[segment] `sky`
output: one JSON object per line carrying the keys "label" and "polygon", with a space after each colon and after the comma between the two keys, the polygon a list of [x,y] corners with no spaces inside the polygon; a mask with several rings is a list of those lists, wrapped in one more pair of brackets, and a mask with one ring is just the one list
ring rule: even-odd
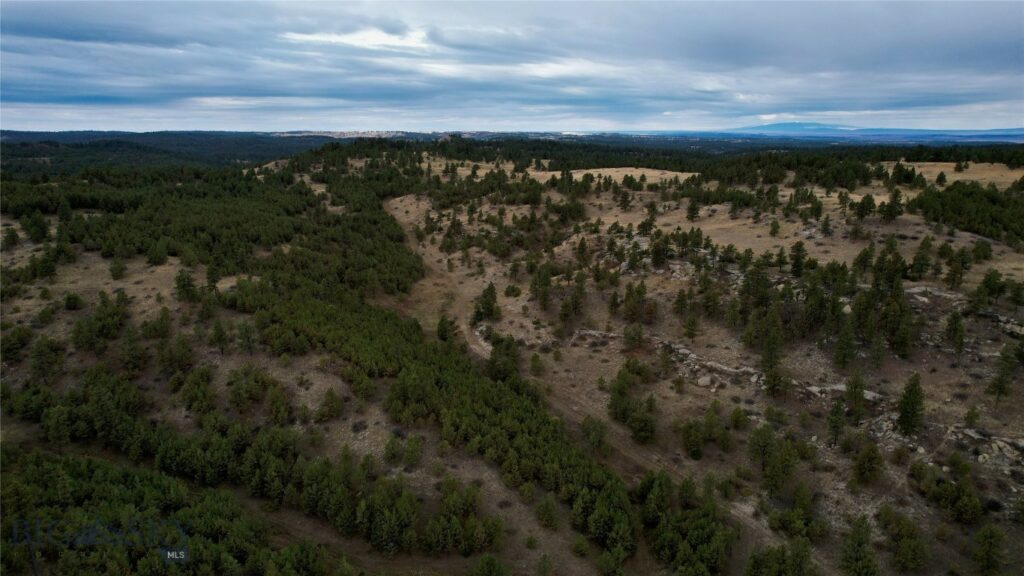
{"label": "sky", "polygon": [[465,2],[373,3],[139,2],[4,2],[0,3],[0,128],[26,130],[154,130],[343,131],[347,130],[500,131],[708,130],[795,121],[892,128],[975,129],[1024,127],[1024,2],[754,2]]}

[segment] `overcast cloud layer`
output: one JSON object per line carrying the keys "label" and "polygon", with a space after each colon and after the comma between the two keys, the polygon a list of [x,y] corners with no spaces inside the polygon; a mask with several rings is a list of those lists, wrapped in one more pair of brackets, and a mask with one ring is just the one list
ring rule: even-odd
{"label": "overcast cloud layer", "polygon": [[1024,127],[1024,3],[633,3],[310,3],[25,3],[4,1],[0,7],[0,123],[4,129],[243,130],[702,130],[787,121],[812,121],[876,127],[970,129]]}

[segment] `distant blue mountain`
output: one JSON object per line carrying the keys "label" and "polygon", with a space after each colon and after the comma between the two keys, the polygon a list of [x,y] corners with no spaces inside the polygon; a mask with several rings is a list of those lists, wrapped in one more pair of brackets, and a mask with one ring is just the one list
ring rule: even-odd
{"label": "distant blue mountain", "polygon": [[779,133],[800,134],[810,132],[842,132],[854,130],[858,130],[858,128],[853,126],[807,122],[786,122],[744,127],[724,131],[728,132],[753,133]]}
{"label": "distant blue mountain", "polygon": [[880,142],[1024,142],[1024,128],[1017,128],[982,130],[942,130],[887,128],[869,128],[808,122],[788,122],[744,127],[721,131],[725,133],[808,139],[846,140]]}

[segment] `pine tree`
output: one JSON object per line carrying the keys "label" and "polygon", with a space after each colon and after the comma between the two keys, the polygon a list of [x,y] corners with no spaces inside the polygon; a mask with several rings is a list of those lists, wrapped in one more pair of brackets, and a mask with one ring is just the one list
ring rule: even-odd
{"label": "pine tree", "polygon": [[175,291],[178,299],[187,302],[199,302],[199,294],[192,276],[190,272],[186,269],[181,269],[175,277]]}
{"label": "pine tree", "polygon": [[120,280],[125,277],[125,271],[129,268],[121,258],[114,258],[111,262],[110,268],[111,274],[111,278],[115,280]]}
{"label": "pine tree", "polygon": [[761,368],[767,372],[777,368],[782,358],[783,329],[779,304],[776,300],[770,307],[764,319],[761,337]]}
{"label": "pine tree", "polygon": [[537,300],[542,310],[547,310],[549,306],[550,302],[551,274],[549,265],[545,264],[538,267],[531,280],[530,289],[530,293],[533,298]]}
{"label": "pine tree", "polygon": [[854,328],[851,315],[845,315],[842,328],[837,339],[834,355],[834,360],[837,366],[841,368],[845,368],[855,359],[856,355],[854,337]]}
{"label": "pine tree", "polygon": [[993,524],[988,524],[979,530],[974,539],[973,558],[981,576],[998,576],[1001,572],[1001,567],[1005,560],[1005,534],[999,527]]}
{"label": "pine tree", "polygon": [[243,321],[237,326],[239,346],[246,353],[251,353],[254,351],[256,344],[256,330],[252,323]]}
{"label": "pine tree", "polygon": [[531,375],[535,376],[539,376],[543,374],[544,370],[544,366],[540,355],[535,352],[531,355],[530,362],[530,368],[529,368]]}
{"label": "pine tree", "polygon": [[895,187],[891,192],[889,202],[881,204],[880,211],[883,222],[892,222],[904,212],[900,189]]}
{"label": "pine tree", "polygon": [[873,213],[876,207],[874,198],[872,194],[868,193],[856,204],[855,211],[858,220],[862,220]]}
{"label": "pine tree", "polygon": [[833,403],[828,416],[828,426],[831,444],[834,446],[838,443],[846,423],[846,417],[844,405],[841,400],[836,399]]}
{"label": "pine tree", "polygon": [[853,472],[856,483],[863,485],[871,483],[878,479],[884,467],[884,461],[878,448],[876,443],[870,440],[865,439],[854,460]]}
{"label": "pine tree", "polygon": [[772,368],[765,372],[764,377],[766,393],[773,398],[784,395],[787,389],[787,381],[777,368]]}
{"label": "pine tree", "polygon": [[744,572],[744,576],[813,576],[818,573],[811,559],[811,550],[809,541],[805,538],[799,536],[789,544],[783,544],[777,547],[758,550],[751,554]]}
{"label": "pine tree", "polygon": [[581,427],[584,438],[587,444],[593,449],[600,452],[604,450],[606,445],[607,424],[602,419],[587,415],[583,421]]}
{"label": "pine tree", "polygon": [[866,415],[866,403],[864,394],[865,390],[865,382],[859,371],[856,371],[847,382],[846,387],[846,402],[850,415],[851,421],[856,424]]}
{"label": "pine tree", "polygon": [[700,207],[700,203],[696,199],[691,197],[688,203],[686,216],[689,221],[693,221],[698,219],[699,215]]}
{"label": "pine tree", "polygon": [[871,544],[871,527],[868,520],[865,516],[859,516],[854,521],[851,527],[851,531],[844,536],[841,552],[841,569],[846,576],[876,576],[880,572],[878,562]]}
{"label": "pine tree", "polygon": [[920,429],[923,417],[923,391],[920,382],[920,375],[915,373],[910,378],[904,388],[899,400],[899,406],[898,425],[902,433],[908,435],[915,433]]}
{"label": "pine tree", "polygon": [[12,226],[4,228],[2,243],[0,243],[0,249],[6,251],[14,248],[19,243],[20,239],[16,229]]}
{"label": "pine tree", "polygon": [[638,323],[630,323],[624,329],[624,341],[626,348],[632,350],[641,347],[644,341],[643,327]]}
{"label": "pine tree", "polygon": [[683,316],[687,311],[689,307],[689,302],[686,289],[680,288],[677,293],[673,303],[673,311],[676,315]]}
{"label": "pine tree", "polygon": [[450,341],[455,335],[458,329],[455,321],[449,318],[446,314],[442,314],[438,321],[436,329],[437,338],[442,341]]}
{"label": "pine tree", "polygon": [[831,237],[833,234],[833,230],[830,215],[826,215],[821,222],[820,230],[822,234],[827,237]]}
{"label": "pine tree", "polygon": [[553,530],[558,528],[557,506],[552,495],[548,492],[537,506],[536,513],[538,520],[543,527]]}
{"label": "pine tree", "polygon": [[229,336],[222,322],[218,319],[214,321],[213,326],[208,343],[212,346],[214,346],[223,354],[228,346],[229,342]]}
{"label": "pine tree", "polygon": [[764,424],[753,430],[748,439],[748,449],[751,460],[757,462],[763,472],[765,471],[770,453],[776,441],[774,431],[768,424]]}
{"label": "pine tree", "polygon": [[791,272],[793,276],[798,278],[802,276],[807,256],[807,251],[802,241],[799,241],[791,246],[789,258],[791,266]]}
{"label": "pine tree", "polygon": [[694,314],[690,314],[686,319],[684,326],[684,333],[687,338],[693,340],[696,336],[699,329],[699,318]]}
{"label": "pine tree", "polygon": [[776,254],[775,261],[775,266],[781,270],[788,264],[789,260],[787,255],[785,249],[780,246]]}
{"label": "pine tree", "polygon": [[339,416],[342,411],[344,402],[342,397],[332,388],[328,388],[325,392],[322,402],[316,413],[315,418],[315,422],[325,422],[333,419]]}
{"label": "pine tree", "polygon": [[1017,357],[1017,349],[1013,344],[1007,343],[1002,347],[998,361],[996,374],[987,387],[986,392],[995,396],[997,407],[1002,397],[1009,393],[1009,386],[1012,380],[1017,367],[1020,363]]}
{"label": "pine tree", "polygon": [[964,274],[964,267],[959,259],[954,259],[949,265],[944,280],[948,287],[952,289],[956,289],[962,286]]}
{"label": "pine tree", "polygon": [[617,291],[615,291],[610,294],[608,307],[609,311],[609,314],[613,316],[617,315],[621,307],[621,299]]}
{"label": "pine tree", "polygon": [[509,570],[496,558],[492,555],[488,553],[483,555],[470,573],[470,576],[509,576]]}
{"label": "pine tree", "polygon": [[477,300],[473,315],[471,321],[474,325],[483,320],[499,319],[500,315],[500,309],[497,304],[497,294],[495,284],[489,283]]}

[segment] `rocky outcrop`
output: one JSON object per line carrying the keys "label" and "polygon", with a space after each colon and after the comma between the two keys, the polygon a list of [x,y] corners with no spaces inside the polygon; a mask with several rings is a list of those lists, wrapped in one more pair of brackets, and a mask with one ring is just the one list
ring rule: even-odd
{"label": "rocky outcrop", "polygon": [[[670,350],[674,359],[682,364],[682,368],[692,374],[701,374],[696,381],[698,386],[716,389],[720,379],[734,380],[748,377],[751,385],[759,385],[763,380],[762,372],[754,368],[743,366],[734,368],[703,357],[675,341],[652,336],[648,339],[659,348],[666,347]],[[576,329],[569,341],[570,346],[574,345],[578,340],[603,342],[621,338],[620,334],[595,330],[583,329]]]}

